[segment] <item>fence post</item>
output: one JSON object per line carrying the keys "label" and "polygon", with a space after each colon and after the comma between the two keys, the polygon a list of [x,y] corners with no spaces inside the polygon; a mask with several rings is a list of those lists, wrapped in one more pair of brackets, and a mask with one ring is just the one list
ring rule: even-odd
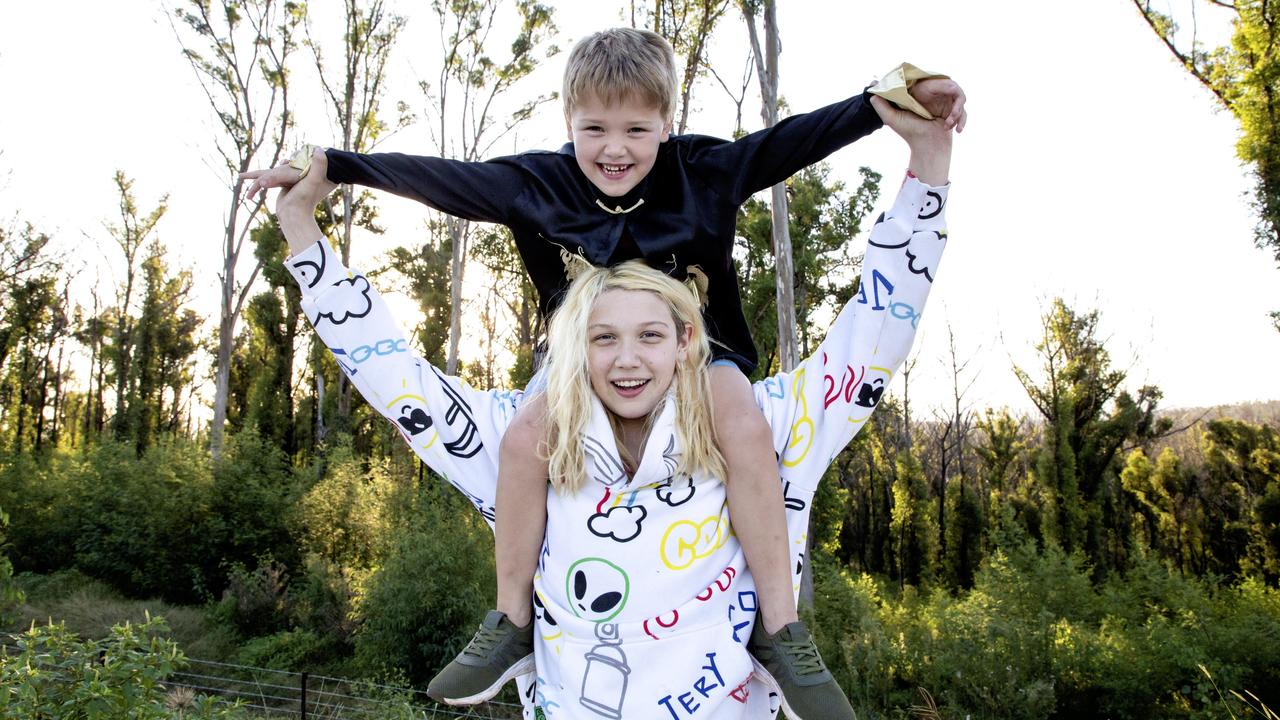
{"label": "fence post", "polygon": [[300,676],[300,694],[301,716],[301,720],[307,720],[307,683],[308,673],[304,671]]}

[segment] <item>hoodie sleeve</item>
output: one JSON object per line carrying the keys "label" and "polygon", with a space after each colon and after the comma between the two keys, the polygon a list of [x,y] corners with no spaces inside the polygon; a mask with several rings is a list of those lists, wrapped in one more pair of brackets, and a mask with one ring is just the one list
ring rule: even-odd
{"label": "hoodie sleeve", "polygon": [[756,398],[772,428],[775,447],[780,459],[781,475],[788,493],[795,489],[811,495],[832,460],[865,424],[892,378],[909,353],[946,242],[945,209],[950,186],[930,187],[909,176],[902,186],[892,207],[878,217],[869,236],[858,292],[842,310],[821,345],[794,370],[764,379],[755,386]]}
{"label": "hoodie sleeve", "polygon": [[393,423],[407,444],[430,468],[465,494],[492,526],[496,488],[498,445],[521,397],[519,392],[477,391],[455,376],[447,376],[415,353],[378,292],[363,275],[345,268],[328,243],[323,240],[284,262],[302,290],[302,309],[318,335],[333,354],[341,369],[369,404]]}

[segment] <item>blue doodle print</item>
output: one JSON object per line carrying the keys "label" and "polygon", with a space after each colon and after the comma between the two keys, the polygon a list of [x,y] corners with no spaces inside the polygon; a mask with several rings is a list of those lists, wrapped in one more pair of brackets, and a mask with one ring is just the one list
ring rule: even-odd
{"label": "blue doodle print", "polygon": [[[882,310],[886,308],[881,303],[881,297],[880,293],[882,288],[886,290],[885,298],[892,295],[894,291],[894,286],[878,269],[872,269],[872,286],[874,301],[871,310]],[[859,297],[857,301],[860,304],[868,304],[868,300],[866,291],[865,272],[859,283]]]}
{"label": "blue doodle print", "polygon": [[[702,706],[695,696],[694,691],[704,699],[709,699],[713,690],[725,687],[724,680],[717,666],[715,658],[716,652],[708,652],[706,655],[708,662],[700,668],[709,671],[709,674],[702,674],[692,683],[692,689],[688,692],[681,693],[675,698],[679,708],[683,709],[686,715],[692,715]],[[658,700],[659,704],[666,708],[672,718],[679,720],[683,716],[677,712],[677,706],[672,704],[672,695],[666,695]]]}
{"label": "blue doodle print", "polygon": [[780,399],[785,399],[785,388],[781,381],[771,376],[764,379],[764,386],[769,397]]}
{"label": "blue doodle print", "polygon": [[408,348],[406,340],[402,338],[390,338],[377,341],[374,345],[363,345],[351,350],[348,357],[357,364],[361,364],[374,355],[383,356],[398,353],[408,352]]}
{"label": "blue doodle print", "polygon": [[889,311],[893,318],[904,320],[910,320],[912,327],[917,329],[921,315],[910,305],[904,302],[896,301],[889,306]]}
{"label": "blue doodle print", "polygon": [[[732,626],[733,638],[735,642],[745,645],[748,639],[748,633],[743,632],[751,625],[751,618],[758,608],[756,591],[751,590],[739,591],[737,605],[731,604],[728,608],[728,618]],[[738,622],[734,622],[735,610],[739,616],[746,618]]]}
{"label": "blue doodle print", "polygon": [[342,370],[350,377],[354,377],[358,372],[356,368],[347,364],[344,360],[347,356],[345,349],[330,347],[329,349],[334,356]]}

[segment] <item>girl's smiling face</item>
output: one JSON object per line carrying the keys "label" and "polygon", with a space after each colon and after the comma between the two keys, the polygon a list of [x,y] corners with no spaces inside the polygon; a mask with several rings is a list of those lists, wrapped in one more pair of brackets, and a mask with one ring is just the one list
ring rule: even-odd
{"label": "girl's smiling face", "polygon": [[677,364],[685,361],[692,329],[688,324],[678,328],[670,307],[658,294],[649,291],[613,289],[602,293],[593,305],[588,322],[588,372],[592,389],[607,409],[620,419],[622,427],[641,427],[651,412],[666,395],[673,381]]}

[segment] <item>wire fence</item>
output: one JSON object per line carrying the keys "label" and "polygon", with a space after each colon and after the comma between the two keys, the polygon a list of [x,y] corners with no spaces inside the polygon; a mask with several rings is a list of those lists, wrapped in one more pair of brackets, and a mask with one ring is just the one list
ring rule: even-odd
{"label": "wire fence", "polygon": [[[187,657],[185,669],[173,672],[165,683],[171,700],[180,702],[183,696],[207,695],[271,717],[296,718],[303,720],[359,720],[366,718],[403,717],[406,711],[414,718],[484,718],[492,720],[512,720],[521,717],[521,706],[513,703],[492,701],[463,709],[437,704],[423,692],[360,680],[203,660]],[[0,652],[8,654],[18,648],[0,643]]]}
{"label": "wire fence", "polygon": [[295,717],[303,720],[377,718],[386,716],[390,711],[412,707],[415,716],[430,718],[488,718],[502,720],[521,717],[520,705],[493,701],[468,708],[455,708],[437,704],[420,691],[337,677],[284,671],[188,658],[189,665],[185,670],[174,673],[169,684],[174,687],[186,687],[195,692],[240,702],[243,707],[285,717]]}

